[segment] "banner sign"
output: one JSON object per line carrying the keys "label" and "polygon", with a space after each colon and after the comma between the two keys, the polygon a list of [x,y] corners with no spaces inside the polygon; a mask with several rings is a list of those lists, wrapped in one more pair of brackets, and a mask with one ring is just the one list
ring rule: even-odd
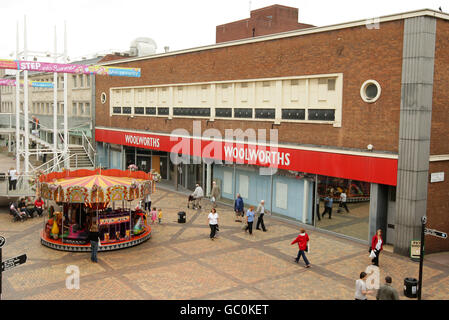
{"label": "banner sign", "polygon": [[[29,86],[33,87],[48,88],[52,88],[54,87],[53,82],[33,81],[29,81]],[[0,79],[0,86],[15,86],[16,84],[16,80],[14,79]],[[24,81],[22,80],[20,80],[21,86],[23,86]]]}
{"label": "banner sign", "polygon": [[99,142],[122,145],[186,155],[241,164],[249,164],[264,167],[268,167],[296,171],[368,182],[396,186],[397,182],[397,159],[358,155],[342,153],[306,150],[297,148],[279,147],[273,147],[258,144],[225,142],[220,140],[209,140],[191,137],[182,137],[171,135],[148,134],[96,128],[95,133],[95,140]]}
{"label": "banner sign", "polygon": [[100,225],[107,225],[116,224],[120,223],[129,222],[129,215],[125,216],[108,218],[104,218],[100,219]]}
{"label": "banner sign", "polygon": [[22,70],[42,72],[55,73],[88,74],[134,77],[140,77],[141,73],[140,68],[128,68],[112,67],[93,65],[67,64],[30,61],[6,60],[0,60],[0,69]]}

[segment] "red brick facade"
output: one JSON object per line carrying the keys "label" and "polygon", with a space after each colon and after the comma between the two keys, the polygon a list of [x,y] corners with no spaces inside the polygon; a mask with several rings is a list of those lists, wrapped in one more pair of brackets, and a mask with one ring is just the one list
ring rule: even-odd
{"label": "red brick facade", "polygon": [[[382,24],[380,30],[358,27],[294,37],[207,50],[118,64],[119,67],[141,67],[142,78],[97,77],[96,88],[96,126],[143,129],[168,133],[177,128],[184,128],[192,132],[192,119],[142,118],[137,117],[130,119],[126,116],[109,116],[109,103],[102,105],[99,99],[102,92],[109,94],[109,88],[114,87],[245,79],[308,75],[332,73],[343,73],[343,101],[342,128],[335,128],[329,124],[282,123],[278,126],[280,142],[319,145],[347,148],[356,148],[365,150],[369,143],[377,150],[398,152],[399,113],[401,94],[402,47],[403,21],[395,21]],[[260,128],[271,129],[273,122],[253,121],[220,120],[206,124],[206,120],[202,120],[202,128],[219,128],[223,135],[226,128]],[[382,94],[379,100],[372,104],[365,103],[360,96],[360,88],[364,81],[369,79],[377,80],[382,85]]]}
{"label": "red brick facade", "polygon": [[295,30],[313,27],[313,25],[298,23],[298,9],[296,8],[277,5],[271,6],[251,11],[250,18],[237,21],[217,26],[216,29],[216,43],[242,39],[266,35]]}

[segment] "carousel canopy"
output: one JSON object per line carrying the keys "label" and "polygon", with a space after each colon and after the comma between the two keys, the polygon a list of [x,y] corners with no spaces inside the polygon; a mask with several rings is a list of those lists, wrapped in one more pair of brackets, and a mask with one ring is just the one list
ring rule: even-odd
{"label": "carousel canopy", "polygon": [[97,169],[95,170],[83,170],[56,172],[39,176],[40,185],[40,194],[43,198],[59,202],[82,203],[104,203],[114,201],[138,199],[151,192],[153,188],[153,178],[151,173],[147,173],[140,171],[118,170],[114,169],[106,170]]}

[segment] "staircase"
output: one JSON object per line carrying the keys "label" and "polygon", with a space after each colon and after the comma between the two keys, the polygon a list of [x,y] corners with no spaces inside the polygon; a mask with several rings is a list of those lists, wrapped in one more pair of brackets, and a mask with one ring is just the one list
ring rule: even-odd
{"label": "staircase", "polygon": [[92,169],[94,166],[91,160],[90,159],[88,154],[82,145],[70,145],[68,146],[69,150],[70,162],[70,167],[72,170],[75,169],[85,168],[88,169]]}

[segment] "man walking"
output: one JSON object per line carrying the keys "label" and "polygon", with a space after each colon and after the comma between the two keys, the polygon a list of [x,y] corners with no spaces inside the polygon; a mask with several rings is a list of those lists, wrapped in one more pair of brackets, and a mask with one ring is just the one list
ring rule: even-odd
{"label": "man walking", "polygon": [[17,178],[18,173],[12,166],[8,171],[9,188],[10,192],[12,190],[16,190],[17,181],[18,177]]}
{"label": "man walking", "polygon": [[332,198],[330,194],[324,199],[325,203],[325,210],[322,215],[323,219],[324,217],[324,216],[327,212],[329,215],[329,219],[331,219],[332,213],[333,198]]}
{"label": "man walking", "polygon": [[196,184],[196,187],[194,193],[191,195],[194,197],[195,201],[194,209],[201,209],[201,200],[204,196],[204,194],[203,190],[199,184]]}
{"label": "man walking", "polygon": [[386,276],[385,279],[385,285],[381,286],[377,293],[376,298],[378,300],[399,300],[399,296],[397,291],[391,286],[392,280],[391,276]]}
{"label": "man walking", "polygon": [[260,230],[259,226],[262,226],[263,233],[267,231],[264,224],[264,220],[263,220],[265,212],[264,203],[266,203],[262,199],[259,205],[256,210],[256,214],[258,215],[258,221],[257,219],[256,229],[259,230]]}
{"label": "man walking", "polygon": [[349,210],[346,203],[347,199],[347,196],[344,190],[340,195],[340,201],[339,206],[337,212],[338,213],[339,213],[343,210],[340,208],[345,208],[346,212],[349,213]]}
{"label": "man walking", "polygon": [[213,183],[211,193],[211,197],[212,207],[215,208],[217,207],[216,202],[218,199],[220,195],[219,189],[214,180]]}
{"label": "man walking", "polygon": [[237,193],[237,197],[234,204],[234,210],[236,215],[236,219],[235,222],[242,222],[241,217],[243,217],[244,213],[244,203],[242,198],[239,193]]}

